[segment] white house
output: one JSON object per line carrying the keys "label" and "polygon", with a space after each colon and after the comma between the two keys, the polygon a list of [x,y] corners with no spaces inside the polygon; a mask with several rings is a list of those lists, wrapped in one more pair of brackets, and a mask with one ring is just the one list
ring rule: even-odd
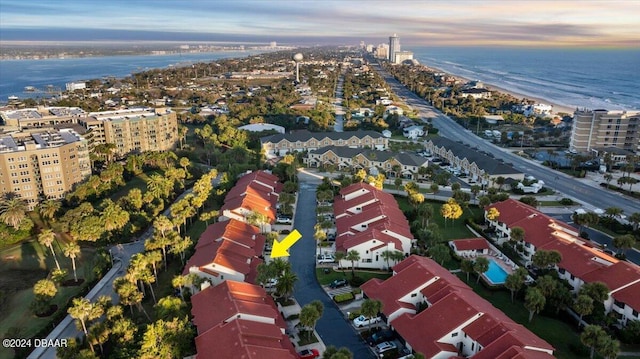
{"label": "white house", "polygon": [[403,136],[412,139],[416,139],[416,138],[424,136],[424,126],[414,125],[413,126],[407,127],[403,129]]}

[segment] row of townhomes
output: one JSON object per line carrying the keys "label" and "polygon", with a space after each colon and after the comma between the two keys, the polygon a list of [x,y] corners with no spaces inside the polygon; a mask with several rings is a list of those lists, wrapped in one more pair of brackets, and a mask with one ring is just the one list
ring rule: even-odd
{"label": "row of townhomes", "polygon": [[469,177],[476,181],[487,181],[483,184],[490,184],[492,180],[498,177],[510,178],[517,181],[522,181],[525,174],[508,165],[465,145],[443,137],[434,137],[429,139],[425,143],[425,149],[435,155],[449,162],[452,168],[454,168],[469,175]]}
{"label": "row of townhomes", "polygon": [[375,150],[333,146],[328,146],[316,150],[310,151],[304,160],[306,165],[310,167],[323,167],[331,165],[339,170],[350,169],[365,169],[370,174],[375,176],[379,173],[383,173],[388,177],[394,177],[415,178],[418,174],[419,168],[428,166],[428,160],[414,154]]}
{"label": "row of townhomes", "polygon": [[554,348],[521,325],[516,323],[477,294],[461,280],[429,258],[413,255],[393,267],[393,276],[385,280],[372,279],[361,286],[365,296],[382,302],[382,316],[389,326],[395,330],[409,349],[422,354],[427,358],[439,359],[469,357],[476,359],[517,358],[553,358]]}
{"label": "row of townhomes", "polygon": [[122,158],[128,153],[148,151],[164,151],[172,149],[178,140],[178,126],[176,114],[168,109],[139,108],[88,113],[79,108],[69,107],[40,107],[5,111],[0,111],[0,116],[5,124],[0,130],[0,193],[14,192],[27,201],[31,209],[44,198],[61,198],[77,184],[91,175],[91,163],[89,155],[98,144],[115,144],[115,157]]}
{"label": "row of townhomes", "polygon": [[300,130],[284,134],[276,134],[261,138],[261,144],[265,153],[268,158],[283,156],[288,153],[307,151],[315,150],[322,147],[331,146],[341,146],[355,148],[370,148],[380,150],[384,150],[388,148],[388,139],[378,132],[365,130],[361,130],[349,132],[310,132],[306,130]]}
{"label": "row of townhomes", "polygon": [[531,259],[536,250],[557,250],[562,256],[562,261],[555,266],[560,278],[567,280],[576,293],[584,283],[603,282],[609,289],[609,295],[604,304],[607,313],[614,312],[620,325],[624,325],[631,320],[640,320],[640,269],[637,265],[624,261],[619,260],[611,256],[581,239],[577,230],[569,225],[546,215],[532,207],[511,198],[491,205],[486,209],[495,208],[501,213],[498,218],[489,222],[491,227],[496,230],[496,240],[499,244],[509,241],[511,228],[516,227],[524,228],[525,236],[521,255],[526,264],[531,264]]}
{"label": "row of townhomes", "polygon": [[[398,251],[408,256],[414,240],[408,222],[393,196],[366,183],[356,183],[342,189],[334,201],[334,212],[336,223],[336,250],[347,253],[353,250],[357,251],[361,257],[356,267],[365,268],[382,269],[389,268],[389,264],[383,253],[387,251],[393,252]],[[350,262],[342,259],[340,266],[349,266]]]}
{"label": "row of townhomes", "polygon": [[[233,188],[228,192],[217,223],[209,225],[196,244],[195,252],[185,266],[183,274],[193,273],[206,280],[201,290],[192,297],[192,312],[198,335],[195,340],[197,353],[196,358],[274,358],[292,359],[297,357],[294,347],[285,331],[286,325],[271,296],[261,287],[255,284],[258,265],[262,263],[265,238],[262,234],[269,229],[275,218],[277,199],[282,187],[275,175],[262,171],[254,171],[241,177]],[[246,222],[255,212],[266,221],[262,229]]]}

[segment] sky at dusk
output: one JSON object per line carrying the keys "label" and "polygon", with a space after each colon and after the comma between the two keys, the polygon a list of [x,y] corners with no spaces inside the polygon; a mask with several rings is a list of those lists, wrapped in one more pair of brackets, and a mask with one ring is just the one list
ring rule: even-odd
{"label": "sky at dusk", "polygon": [[0,41],[120,41],[131,40],[264,42],[275,41],[281,43],[351,45],[364,41],[375,45],[387,41],[389,34],[398,33],[403,45],[462,46],[527,46],[640,47],[640,1],[630,0],[599,1],[595,0],[565,1],[542,0],[534,1],[503,0],[497,1],[438,1],[414,0],[410,1],[368,0],[237,0],[233,1],[131,0],[94,1],[78,0],[0,0]]}

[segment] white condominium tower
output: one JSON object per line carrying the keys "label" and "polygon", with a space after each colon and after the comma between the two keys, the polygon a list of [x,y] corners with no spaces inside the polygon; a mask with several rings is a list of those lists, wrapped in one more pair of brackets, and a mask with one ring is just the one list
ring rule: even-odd
{"label": "white condominium tower", "polygon": [[395,61],[395,54],[400,51],[400,45],[399,38],[396,34],[392,34],[394,35],[389,37],[389,61],[392,63],[396,62]]}

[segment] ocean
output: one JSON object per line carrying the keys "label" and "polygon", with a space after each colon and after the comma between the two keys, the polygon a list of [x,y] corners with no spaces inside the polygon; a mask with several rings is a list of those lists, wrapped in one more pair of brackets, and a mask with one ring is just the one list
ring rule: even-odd
{"label": "ocean", "polygon": [[[572,108],[576,107],[593,109],[600,108],[611,110],[640,110],[640,49],[611,50],[599,49],[545,49],[457,47],[416,47],[404,46],[403,50],[414,51],[414,57],[423,64],[437,68],[449,73],[494,85],[516,93],[546,100],[552,103]],[[64,89],[65,83],[73,81],[101,78],[105,76],[126,77],[132,73],[154,68],[164,68],[171,65],[178,66],[224,58],[248,56],[259,52],[229,52],[159,55],[121,56],[36,60],[14,60],[0,61],[0,102],[6,102],[8,96],[29,97],[44,96],[37,93],[23,93],[25,85],[44,90],[48,84]]]}
{"label": "ocean", "polygon": [[[67,82],[100,79],[107,76],[123,78],[142,71],[157,68],[165,68],[169,66],[186,66],[199,62],[207,62],[224,58],[238,58],[258,54],[265,51],[230,51],[207,53],[195,53],[160,55],[135,55],[56,59],[28,60],[0,60],[0,103],[6,103],[9,96],[16,96],[20,98],[36,98],[45,96],[49,97],[45,91],[49,85],[64,90]],[[43,92],[24,92],[24,87],[31,86]]]}
{"label": "ocean", "polygon": [[422,64],[473,80],[479,80],[515,93],[546,100],[552,103],[571,108],[605,109],[610,110],[640,110],[640,49],[547,49],[456,47],[414,47],[404,46],[403,50],[414,51],[414,57]]}

